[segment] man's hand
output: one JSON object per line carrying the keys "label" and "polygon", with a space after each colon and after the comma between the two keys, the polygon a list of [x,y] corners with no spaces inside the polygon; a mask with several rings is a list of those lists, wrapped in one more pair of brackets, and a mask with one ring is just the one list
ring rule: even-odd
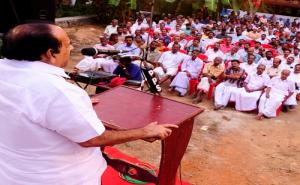
{"label": "man's hand", "polygon": [[152,122],[143,128],[144,131],[146,135],[145,134],[145,138],[151,138],[160,139],[162,140],[171,135],[172,131],[172,128],[178,128],[178,126],[173,124],[164,124],[158,125],[158,123],[156,122]]}
{"label": "man's hand", "polygon": [[126,68],[124,64],[120,63],[119,62],[119,67],[123,69]]}
{"label": "man's hand", "polygon": [[71,72],[71,73],[76,74],[79,72],[79,69],[75,67],[74,67]]}

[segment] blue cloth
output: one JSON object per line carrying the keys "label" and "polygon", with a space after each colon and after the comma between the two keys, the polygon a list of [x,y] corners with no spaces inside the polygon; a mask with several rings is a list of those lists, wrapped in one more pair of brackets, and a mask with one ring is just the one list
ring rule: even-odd
{"label": "blue cloth", "polygon": [[[261,55],[254,53],[253,55],[255,56],[255,61],[253,62],[257,64],[262,57],[261,56]],[[248,62],[248,54],[246,54],[243,58],[243,62]]]}
{"label": "blue cloth", "polygon": [[126,64],[126,68],[128,72],[130,75],[130,77],[126,76],[126,72],[125,71],[122,67],[118,66],[117,67],[114,71],[113,73],[120,76],[121,77],[128,78],[126,79],[131,80],[142,81],[141,70],[139,66],[135,64],[131,63],[127,65]]}

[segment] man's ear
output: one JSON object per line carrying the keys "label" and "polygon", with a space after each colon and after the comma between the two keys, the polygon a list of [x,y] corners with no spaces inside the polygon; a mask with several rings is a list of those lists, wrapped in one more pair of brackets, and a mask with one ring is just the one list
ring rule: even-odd
{"label": "man's ear", "polygon": [[49,64],[53,64],[55,63],[55,59],[56,57],[54,52],[53,49],[48,49],[47,52],[41,55],[41,61],[42,61]]}

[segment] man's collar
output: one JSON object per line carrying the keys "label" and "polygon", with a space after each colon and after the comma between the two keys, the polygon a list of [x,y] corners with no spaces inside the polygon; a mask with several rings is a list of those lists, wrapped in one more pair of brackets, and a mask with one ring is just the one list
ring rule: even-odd
{"label": "man's collar", "polygon": [[66,78],[70,78],[65,72],[63,68],[57,67],[53,65],[48,64],[40,61],[27,61],[23,60],[23,61],[16,60],[4,59],[4,62],[7,64],[20,69],[29,70],[33,70],[33,71],[45,73],[62,77]]}

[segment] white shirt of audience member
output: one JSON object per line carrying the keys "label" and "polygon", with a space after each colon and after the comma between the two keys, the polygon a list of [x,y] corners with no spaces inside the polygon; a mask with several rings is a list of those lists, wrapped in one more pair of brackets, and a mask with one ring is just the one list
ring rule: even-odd
{"label": "white shirt of audience member", "polygon": [[213,50],[215,49],[212,48],[208,49],[205,53],[205,55],[209,58],[206,60],[211,62],[217,57],[223,58],[221,59],[224,60],[225,56],[223,52],[219,49],[217,50]]}
{"label": "white shirt of audience member", "polygon": [[167,51],[163,53],[160,58],[159,57],[158,63],[161,63],[164,68],[177,68],[178,66],[188,55],[178,52],[174,53],[171,51]]}
{"label": "white shirt of audience member", "polygon": [[248,74],[245,80],[246,84],[247,82],[247,87],[251,90],[255,90],[262,87],[266,85],[270,79],[270,77],[265,73],[264,73],[260,75],[258,75],[256,71],[254,73]]}

